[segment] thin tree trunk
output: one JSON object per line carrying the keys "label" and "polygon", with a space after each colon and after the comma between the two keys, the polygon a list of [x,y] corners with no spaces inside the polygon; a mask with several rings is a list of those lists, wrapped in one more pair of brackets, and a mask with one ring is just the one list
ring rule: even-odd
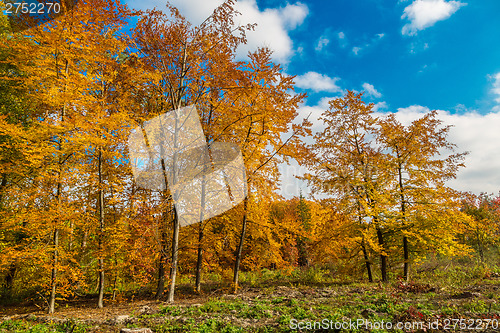
{"label": "thin tree trunk", "polygon": [[409,259],[409,255],[408,240],[406,236],[403,236],[403,242],[404,262],[404,274],[403,276],[405,281],[408,282],[409,280],[409,272],[410,266]]}
{"label": "thin tree trunk", "polygon": [[179,232],[180,227],[177,212],[174,206],[173,230],[172,247],[172,258],[170,274],[170,282],[167,301],[170,303],[174,302],[175,287],[176,281],[177,272],[178,256]]}
{"label": "thin tree trunk", "polygon": [[199,293],[201,292],[201,274],[203,255],[203,251],[202,242],[204,234],[203,229],[203,221],[201,221],[199,225],[198,238],[197,260],[196,269],[196,277],[195,284],[196,292]]}
{"label": "thin tree trunk", "polygon": [[[401,157],[398,149],[397,151],[398,165],[398,171],[400,195],[400,206],[402,217],[402,222],[404,228],[406,224],[406,204],[402,172],[403,166],[401,160],[400,162]],[[404,260],[403,277],[406,282],[410,281],[409,280],[409,273],[410,267],[409,256],[409,252],[408,239],[406,235],[403,235],[403,252]]]}
{"label": "thin tree trunk", "polygon": [[[382,279],[383,283],[388,281],[387,274],[387,256],[381,252],[380,256],[381,262],[381,271]],[[384,250],[384,243],[382,230],[378,226],[377,228],[377,232],[378,242],[382,250],[383,252]]]}
{"label": "thin tree trunk", "polygon": [[[173,224],[172,247],[171,257],[170,280],[169,289],[167,297],[167,301],[170,303],[174,303],[174,298],[176,281],[178,260],[179,239],[179,235],[180,227],[177,211],[174,204],[172,208],[173,212],[173,218],[172,220]],[[176,173],[177,153],[174,153],[173,160],[173,164],[174,168],[173,173],[173,182],[175,185],[177,177]],[[174,137],[174,149],[177,148],[177,133],[178,135],[177,126],[177,117],[175,127],[176,129]],[[162,159],[162,163],[164,170],[164,175],[166,178],[166,172],[164,162]]]}
{"label": "thin tree trunk", "polygon": [[[373,282],[373,278],[372,274],[371,265],[366,247],[365,236],[363,232],[362,234],[362,242],[361,244],[364,257],[365,264],[367,271],[369,282]],[[360,203],[358,199],[357,203],[358,219],[358,221],[361,227],[363,225],[362,218],[361,204]]]}
{"label": "thin tree trunk", "polygon": [[7,174],[5,173],[3,174],[2,175],[2,180],[0,184],[0,210],[3,209],[3,201],[4,191],[7,185]]}
{"label": "thin tree trunk", "polygon": [[365,264],[368,276],[369,282],[373,282],[373,278],[371,269],[371,265],[365,243],[364,236],[361,244],[364,257]]}
{"label": "thin tree trunk", "polygon": [[[54,247],[53,256],[53,260],[51,272],[51,291],[49,299],[49,306],[48,313],[50,314],[54,313],[55,309],[56,288],[57,284],[57,272],[58,256],[59,234],[59,230],[56,225],[53,232],[53,243]],[[56,223],[59,224],[60,220],[60,212],[62,189],[62,182],[61,178],[62,170],[61,172],[62,164],[62,160],[59,156],[58,167],[58,176],[56,198],[57,208],[57,212]],[[64,118],[64,114],[65,108],[63,108],[61,120],[65,119]],[[58,149],[61,150],[61,144],[59,143]]]}
{"label": "thin tree trunk", "polygon": [[155,295],[155,299],[157,300],[161,299],[163,295],[165,284],[165,270],[164,261],[165,263],[167,257],[165,254],[165,249],[162,245],[162,248],[160,254],[159,264],[158,275],[158,280],[157,291]]}
{"label": "thin tree trunk", "polygon": [[238,246],[236,254],[236,257],[234,269],[233,284],[234,292],[236,292],[238,288],[239,274],[240,265],[241,261],[243,245],[246,232],[247,222],[247,214],[248,198],[247,196],[244,200],[244,211],[243,215],[242,228],[240,236],[240,240]]}
{"label": "thin tree trunk", "polygon": [[158,272],[158,280],[157,291],[155,295],[155,299],[159,301],[163,295],[165,287],[165,266],[167,259],[166,250],[167,234],[165,230],[166,224],[168,221],[168,217],[167,210],[163,211],[163,216],[161,228],[161,233],[160,254]]}
{"label": "thin tree trunk", "polygon": [[[173,225],[172,248],[171,261],[170,278],[170,282],[167,300],[170,304],[174,302],[174,298],[176,281],[178,260],[179,238],[180,225],[178,217],[177,211],[174,203],[173,210]],[[172,164],[173,166],[173,170],[172,174],[173,180],[173,184],[177,184],[177,158],[178,160],[177,152],[178,144],[179,122],[176,115],[175,123],[174,144],[174,151]],[[180,107],[180,98],[179,100],[179,109]],[[174,198],[177,196],[173,193]],[[162,162],[163,166],[164,164],[163,160]]]}
{"label": "thin tree trunk", "polygon": [[104,280],[105,276],[104,271],[103,247],[104,220],[104,195],[102,173],[102,150],[103,149],[99,148],[98,157],[98,171],[99,191],[98,190],[99,197],[99,240],[98,244],[99,248],[99,261],[98,259],[99,267],[99,280],[98,303],[98,308],[103,308],[104,288]]}
{"label": "thin tree trunk", "polygon": [[54,246],[53,257],[53,264],[51,272],[51,291],[49,301],[49,306],[48,313],[50,314],[54,313],[55,309],[56,288],[57,276],[58,253],[59,233],[59,229],[55,228],[53,235],[53,242]]}
{"label": "thin tree trunk", "polygon": [[[195,284],[196,292],[199,293],[201,292],[201,275],[203,256],[203,248],[202,243],[204,235],[204,225],[203,225],[205,205],[206,201],[206,183],[205,185],[206,179],[205,174],[202,177],[201,201],[200,222],[199,224],[198,237],[197,261],[196,268],[196,273]],[[206,173],[208,167],[205,164],[204,171]],[[210,153],[210,161],[212,160]]]}
{"label": "thin tree trunk", "polygon": [[70,230],[68,244],[68,252],[71,252],[73,250],[74,226],[74,222],[72,219],[70,222]]}
{"label": "thin tree trunk", "polygon": [[118,276],[119,272],[118,267],[116,256],[115,256],[114,260],[115,266],[115,273],[113,285],[113,289],[112,300],[115,301],[117,292],[117,284]]}

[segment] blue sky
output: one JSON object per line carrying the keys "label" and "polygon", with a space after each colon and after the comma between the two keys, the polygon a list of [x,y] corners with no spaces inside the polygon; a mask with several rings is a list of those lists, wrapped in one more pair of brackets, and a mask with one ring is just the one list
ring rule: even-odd
{"label": "blue sky", "polygon": [[[492,83],[488,76],[500,71],[500,21],[498,17],[500,10],[500,0],[478,0],[467,3],[448,2],[448,6],[439,6],[446,1],[430,1],[441,14],[428,13],[410,1],[401,2],[368,0],[362,1],[337,0],[306,2],[310,13],[302,25],[289,34],[300,49],[291,59],[288,68],[289,73],[300,74],[304,69],[339,78],[337,84],[343,88],[362,90],[363,83],[370,83],[384,96],[384,100],[391,109],[417,104],[453,111],[462,105],[486,114],[494,106],[490,88]],[[408,7],[407,13],[415,13],[412,21],[402,17]],[[322,94],[311,94],[312,101]]]}
{"label": "blue sky", "polygon": [[[326,102],[331,98],[341,96],[347,89],[365,92],[365,101],[374,102],[378,113],[395,112],[401,121],[408,122],[433,109],[440,110],[439,115],[445,124],[454,126],[450,133],[450,140],[458,145],[458,151],[471,151],[466,160],[467,168],[460,171],[456,180],[450,182],[450,186],[465,191],[498,193],[500,187],[500,73],[500,0],[357,0],[335,0],[331,1],[309,0],[296,1],[258,0],[239,0],[236,7],[242,14],[238,19],[238,23],[258,23],[257,30],[248,34],[248,44],[240,48],[237,58],[244,59],[247,51],[260,46],[267,46],[274,50],[274,61],[281,63],[286,73],[297,76],[296,82],[299,91],[308,93],[308,98],[299,111],[302,117],[312,112],[315,129],[321,130],[321,123],[315,119],[326,109]],[[193,24],[201,23],[223,0],[171,0]],[[294,176],[305,171],[296,165],[283,168],[284,194],[288,197],[297,194],[299,189],[308,192],[304,185],[294,180]],[[127,0],[131,7],[143,9],[156,7],[162,10],[166,2],[162,0]]]}

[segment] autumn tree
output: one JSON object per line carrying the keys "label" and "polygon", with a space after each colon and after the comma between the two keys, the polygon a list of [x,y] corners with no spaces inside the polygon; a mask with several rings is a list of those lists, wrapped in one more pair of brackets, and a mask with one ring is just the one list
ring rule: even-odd
{"label": "autumn tree", "polygon": [[[321,116],[325,129],[314,136],[315,142],[309,147],[311,151],[310,158],[304,160],[304,164],[312,171],[304,177],[312,186],[315,191],[328,194],[343,200],[357,217],[353,220],[362,236],[363,253],[367,254],[367,243],[364,237],[369,233],[369,229],[375,229],[378,243],[374,249],[380,256],[382,281],[387,281],[387,264],[388,250],[384,238],[385,234],[391,231],[388,227],[387,213],[389,198],[386,188],[388,181],[388,175],[383,165],[383,153],[380,148],[375,145],[374,138],[376,131],[376,119],[373,114],[373,104],[367,104],[362,101],[362,93],[355,93],[349,90],[344,96],[330,101],[328,109]],[[369,278],[371,275],[370,263],[366,254],[365,257]]]}
{"label": "autumn tree", "polygon": [[[442,122],[437,117],[437,111],[428,113],[405,126],[399,122],[394,114],[390,114],[379,120],[380,132],[377,133],[377,139],[386,153],[387,167],[393,178],[393,185],[388,189],[392,194],[399,212],[394,216],[398,224],[398,229],[402,234],[402,242],[404,265],[403,278],[408,282],[411,260],[411,243],[415,246],[418,239],[422,240],[426,231],[419,232],[418,228],[422,219],[433,219],[436,226],[432,228],[434,233],[442,236],[446,229],[435,214],[444,215],[457,213],[459,195],[446,186],[446,181],[455,178],[459,168],[464,166],[462,161],[466,153],[453,153],[443,156],[447,150],[453,151],[454,145],[446,139],[451,126],[442,127]],[[435,240],[434,243],[441,243],[445,246],[443,241]],[[453,234],[455,227],[448,231]],[[449,242],[446,246],[453,246]],[[426,240],[431,242],[431,238]]]}

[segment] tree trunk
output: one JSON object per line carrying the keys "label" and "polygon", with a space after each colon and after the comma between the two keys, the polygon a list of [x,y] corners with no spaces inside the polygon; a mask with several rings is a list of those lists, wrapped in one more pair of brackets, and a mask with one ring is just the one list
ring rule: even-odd
{"label": "tree trunk", "polygon": [[[383,283],[388,281],[387,274],[387,256],[381,252],[380,256],[381,262],[381,273]],[[383,252],[384,250],[384,243],[382,230],[378,226],[377,228],[377,232],[378,242],[382,249]]]}
{"label": "tree trunk", "polygon": [[[195,288],[197,293],[201,293],[201,275],[203,256],[203,248],[202,243],[204,235],[204,225],[203,225],[205,205],[206,201],[206,179],[205,174],[209,166],[205,165],[204,170],[204,174],[202,177],[201,202],[200,220],[198,234],[198,241],[197,258],[196,271]],[[209,150],[210,160],[212,162],[212,157]]]}
{"label": "tree trunk", "polygon": [[[365,236],[363,232],[362,234],[362,242],[361,244],[364,257],[365,264],[367,271],[369,282],[373,282],[372,270],[371,269],[371,264],[369,260],[368,252],[366,248]],[[363,225],[362,218],[361,203],[360,205],[359,199],[357,202],[358,220],[360,226],[362,226]]]}
{"label": "tree trunk", "polygon": [[201,221],[199,225],[199,231],[197,255],[196,273],[196,277],[195,284],[196,292],[199,293],[201,292],[201,274],[203,255],[203,251],[202,242],[204,234],[203,229],[203,221]]}
{"label": "tree trunk", "polygon": [[2,174],[2,180],[0,184],[0,210],[4,209],[3,208],[3,199],[4,191],[7,185],[7,174],[3,173],[5,174]]}
{"label": "tree trunk", "polygon": [[177,272],[178,256],[179,232],[180,227],[177,212],[174,206],[173,230],[172,247],[172,256],[170,276],[170,282],[168,296],[167,300],[170,304],[174,302],[174,298],[176,279]]}
{"label": "tree trunk", "polygon": [[115,255],[114,261],[115,265],[115,273],[113,285],[113,289],[112,300],[114,301],[116,300],[117,288],[117,283],[119,271],[118,268],[118,262]]}
{"label": "tree trunk", "polygon": [[162,245],[162,248],[160,254],[159,264],[158,275],[158,280],[157,291],[155,295],[155,300],[160,300],[163,295],[165,284],[165,270],[164,261],[165,263],[167,257],[165,254],[165,249]]}
{"label": "tree trunk", "polygon": [[72,219],[70,222],[70,230],[68,244],[68,252],[71,252],[73,250],[73,246],[74,230],[74,222]]}
{"label": "tree trunk", "polygon": [[99,261],[99,280],[98,303],[98,308],[103,308],[104,286],[104,270],[103,247],[104,220],[104,195],[102,173],[102,150],[100,147],[98,154],[98,170],[99,192],[98,190],[99,198]]}
{"label": "tree trunk", "polygon": [[373,278],[371,269],[371,265],[365,243],[364,238],[363,239],[362,244],[361,244],[364,257],[365,264],[367,271],[369,282],[373,282]]}
{"label": "tree trunk", "polygon": [[406,236],[403,236],[403,241],[404,261],[404,274],[403,276],[405,281],[408,282],[409,282],[409,272],[410,266],[409,259],[409,255],[408,240]]}
{"label": "tree trunk", "polygon": [[157,291],[155,297],[156,300],[160,300],[163,295],[165,286],[165,266],[167,259],[166,250],[167,234],[165,231],[166,224],[168,220],[167,215],[168,217],[167,211],[164,212],[163,223],[161,233],[160,256],[159,263],[158,276],[158,280]]}
{"label": "tree trunk", "polygon": [[234,269],[233,284],[234,292],[236,292],[238,288],[239,272],[240,264],[241,262],[242,252],[246,230],[247,222],[247,214],[248,198],[247,196],[244,200],[244,211],[243,215],[242,228],[240,236],[240,240],[238,246],[236,254],[236,257]]}
{"label": "tree trunk", "polygon": [[[51,291],[49,299],[49,306],[48,313],[50,314],[54,313],[55,309],[56,288],[57,280],[57,272],[58,256],[59,234],[59,230],[56,226],[53,233],[53,243],[54,247],[53,256],[53,264],[51,272]],[[57,193],[56,191],[57,212],[56,223],[60,223],[60,210],[62,190],[61,171],[61,160],[60,158],[58,163],[59,169],[58,174]],[[59,145],[59,151],[61,148],[59,143]],[[63,110],[63,116],[64,114],[64,108]]]}
{"label": "tree trunk", "polygon": [[53,264],[51,272],[51,291],[49,301],[49,306],[48,313],[50,314],[54,313],[55,309],[56,287],[57,270],[58,256],[59,231],[59,230],[60,229],[56,228],[55,229],[53,235],[53,242],[54,246],[53,257]]}
{"label": "tree trunk", "polygon": [[[172,248],[171,261],[170,278],[170,282],[167,300],[169,303],[173,303],[174,299],[178,261],[179,239],[180,224],[176,208],[174,203],[173,210],[173,225]],[[179,147],[178,136],[182,126],[179,121],[177,115],[175,118],[175,127],[173,147],[174,151],[172,163],[173,168],[172,173],[172,184],[177,184],[178,171],[177,168],[178,154],[177,150]],[[179,110],[182,106],[182,95],[184,82],[184,78],[186,74],[186,64],[187,54],[186,45],[184,45],[180,82],[179,87],[177,90],[177,96],[174,100],[174,105]],[[165,165],[162,158],[162,166],[164,171],[165,183],[167,186],[167,181]],[[172,192],[173,198],[175,198],[176,194]]]}
{"label": "tree trunk", "polygon": [[[403,167],[401,162],[399,162],[398,169],[399,184],[400,194],[400,206],[402,217],[402,222],[404,228],[406,224],[406,205],[405,194],[404,190],[403,181],[402,171]],[[409,280],[409,268],[410,270],[409,254],[408,239],[406,235],[403,235],[403,252],[404,260],[403,277],[406,282],[410,281]],[[401,157],[398,150],[397,155],[398,161]]]}

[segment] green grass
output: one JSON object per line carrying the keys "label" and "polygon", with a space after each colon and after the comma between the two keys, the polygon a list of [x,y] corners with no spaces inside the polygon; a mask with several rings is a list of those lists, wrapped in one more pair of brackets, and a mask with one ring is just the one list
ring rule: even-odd
{"label": "green grass", "polygon": [[57,332],[65,333],[69,332],[78,333],[83,333],[88,332],[88,328],[86,325],[75,323],[72,321],[68,321],[61,323],[52,323],[36,324],[21,320],[8,320],[0,323],[0,332],[25,333],[59,333]]}

